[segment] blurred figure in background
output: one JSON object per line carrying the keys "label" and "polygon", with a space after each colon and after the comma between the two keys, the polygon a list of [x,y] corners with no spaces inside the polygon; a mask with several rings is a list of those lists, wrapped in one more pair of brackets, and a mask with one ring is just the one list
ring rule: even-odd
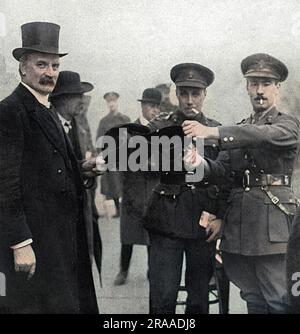
{"label": "blurred figure in background", "polygon": [[171,103],[170,98],[170,90],[171,84],[167,83],[169,84],[160,84],[155,87],[155,88],[159,90],[162,96],[162,101],[160,105],[160,111],[163,113],[168,113],[172,111],[175,111],[178,107]]}
{"label": "blurred figure in background", "polygon": [[91,132],[87,116],[87,112],[88,112],[91,100],[91,96],[87,95],[83,95],[82,97],[82,101],[79,115],[75,116],[76,121],[79,126],[84,130],[84,138],[86,149],[85,158],[88,159],[92,156],[97,154],[97,152],[93,144]]}
{"label": "blurred figure in background", "polygon": [[[134,244],[143,245],[147,245],[149,259],[149,237],[147,232],[143,227],[143,218],[148,202],[150,196],[154,187],[159,181],[159,173],[151,172],[141,172],[143,171],[133,172],[128,171],[126,172],[122,172],[122,192],[121,215],[120,219],[121,225],[120,233],[121,241],[120,270],[114,282],[115,285],[121,285],[125,283],[127,278]],[[141,115],[134,123],[146,126],[152,119],[158,115],[159,111],[159,107],[161,100],[161,94],[158,89],[148,88],[143,93],[143,97],[139,100],[141,103]]]}
{"label": "blurred figure in background", "polygon": [[18,85],[18,81],[15,75],[12,73],[7,72],[6,62],[5,61],[5,57],[0,53],[0,101],[11,93],[12,90]]}
{"label": "blurred figure in background", "polygon": [[[101,119],[97,131],[96,138],[96,142],[110,129],[119,125],[130,122],[130,118],[123,114],[118,111],[118,104],[119,94],[115,92],[108,92],[102,97],[106,100],[109,112],[106,116]],[[114,172],[110,172],[102,176],[101,177],[101,193],[106,196],[107,201],[111,199],[114,201],[116,209],[116,217],[119,217],[120,213],[119,206],[119,200],[121,196],[121,186],[120,173],[116,171]]]}

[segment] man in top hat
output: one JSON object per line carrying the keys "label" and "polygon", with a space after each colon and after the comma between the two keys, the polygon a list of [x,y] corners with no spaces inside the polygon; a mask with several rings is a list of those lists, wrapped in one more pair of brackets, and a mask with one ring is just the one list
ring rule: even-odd
{"label": "man in top hat", "polygon": [[224,233],[221,247],[225,269],[229,279],[241,289],[241,296],[247,303],[249,313],[286,313],[287,294],[285,273],[287,244],[291,227],[291,221],[296,209],[296,200],[291,185],[291,180],[297,149],[299,122],[294,116],[280,112],[275,106],[280,94],[280,83],[288,77],[288,69],[281,61],[267,54],[254,54],[244,59],[241,64],[242,72],[247,82],[247,91],[252,105],[253,111],[249,117],[238,125],[215,127],[209,128],[200,123],[187,121],[183,124],[186,135],[214,139],[219,141],[221,151],[217,163],[210,160],[203,161],[206,167],[206,172],[209,180],[220,183],[229,178],[233,187],[228,200],[229,206],[225,215]]}
{"label": "man in top hat", "polygon": [[171,84],[160,84],[155,87],[155,88],[159,90],[162,96],[162,101],[160,105],[160,111],[164,113],[167,113],[173,111],[177,109],[177,107],[171,103],[170,98],[170,90]]}
{"label": "man in top hat", "polygon": [[[186,169],[181,172],[161,172],[159,184],[154,189],[149,202],[144,226],[149,231],[151,248],[150,249],[150,314],[171,314],[175,313],[177,295],[180,286],[183,260],[184,253],[186,258],[185,286],[188,294],[187,299],[186,313],[190,314],[203,313],[208,313],[208,301],[209,283],[212,273],[212,262],[214,247],[210,242],[217,238],[221,223],[219,219],[210,223],[209,229],[214,233],[207,239],[206,229],[198,224],[203,211],[217,214],[216,202],[217,190],[214,186],[202,183],[186,183]],[[210,126],[218,126],[218,122],[205,116],[202,110],[208,87],[214,81],[214,73],[209,69],[201,65],[192,63],[185,63],[174,66],[171,71],[171,78],[176,85],[176,93],[179,103],[179,109],[166,113],[161,113],[147,125],[153,132],[174,125],[181,126],[185,120],[196,120],[203,124]],[[212,159],[217,158],[218,150],[212,146],[207,146],[204,153]]]}
{"label": "man in top hat", "polygon": [[[93,282],[88,250],[83,221],[83,175],[71,145],[49,104],[48,97],[55,87],[59,74],[60,57],[67,55],[59,51],[58,43],[60,26],[45,22],[31,22],[21,26],[23,46],[14,50],[13,55],[19,62],[19,71],[21,82],[14,92],[0,103],[0,175],[1,180],[0,209],[0,272],[4,273],[6,278],[6,297],[0,298],[5,312],[16,313],[97,313],[98,309]],[[92,170],[96,164],[81,165],[86,174],[93,174]]]}
{"label": "man in top hat", "polygon": [[[121,124],[130,123],[130,118],[122,113],[118,111],[118,106],[119,94],[115,92],[108,92],[102,97],[106,100],[109,112],[106,116],[101,119],[97,130],[96,141],[104,135],[110,129]],[[113,199],[116,207],[116,216],[119,217],[119,200],[121,196],[121,183],[120,176],[119,172],[111,172],[106,174],[101,177],[101,193],[106,196],[106,199]]]}
{"label": "man in top hat", "polygon": [[[143,218],[152,190],[159,180],[159,174],[154,172],[141,172],[143,171],[133,172],[128,171],[126,172],[122,172],[122,197],[120,223],[121,246],[120,265],[120,270],[114,282],[115,285],[121,285],[125,283],[127,278],[134,244],[147,245],[149,257],[149,237],[147,232],[143,227]],[[134,123],[145,126],[147,126],[152,119],[158,115],[159,111],[159,107],[161,100],[161,94],[158,89],[150,88],[146,88],[143,93],[142,98],[138,100],[141,104],[141,115]]]}
{"label": "man in top hat", "polygon": [[[78,161],[82,161],[86,160],[91,162],[92,158],[91,153],[94,157],[98,154],[90,145],[90,140],[88,131],[81,126],[77,118],[80,114],[84,105],[85,93],[90,92],[94,88],[92,84],[88,82],[82,82],[78,73],[70,71],[61,71],[55,88],[51,94],[50,98],[53,105],[64,130],[73,148],[76,157]],[[86,187],[84,194],[84,217],[85,227],[87,232],[89,252],[91,259],[91,264],[94,257],[100,274],[101,269],[101,257],[102,251],[101,240],[98,227],[98,215],[94,200],[95,200],[95,187],[96,183],[94,178],[89,178]]]}

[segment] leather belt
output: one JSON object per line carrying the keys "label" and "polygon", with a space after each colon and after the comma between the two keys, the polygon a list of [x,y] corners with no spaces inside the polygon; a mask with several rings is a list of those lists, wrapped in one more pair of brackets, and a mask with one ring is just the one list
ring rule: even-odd
{"label": "leather belt", "polygon": [[279,174],[253,174],[248,170],[244,171],[244,175],[239,177],[235,177],[235,185],[239,187],[244,187],[245,191],[249,191],[251,187],[280,186],[291,186],[291,178],[289,175]]}
{"label": "leather belt", "polygon": [[208,186],[210,182],[204,181],[192,183],[189,182],[188,184],[186,181],[186,177],[188,173],[180,173],[164,172],[166,173],[162,173],[160,177],[160,183],[172,185],[178,185],[190,187],[199,187]]}

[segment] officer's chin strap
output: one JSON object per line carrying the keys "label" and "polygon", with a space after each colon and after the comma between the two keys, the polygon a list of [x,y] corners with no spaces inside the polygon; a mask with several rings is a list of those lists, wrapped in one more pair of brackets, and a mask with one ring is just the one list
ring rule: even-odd
{"label": "officer's chin strap", "polygon": [[292,217],[293,215],[294,217],[294,213],[288,211],[288,209],[281,203],[280,202],[279,198],[273,194],[267,186],[262,186],[261,188],[263,192],[265,192],[268,197],[270,198],[271,202],[275,205],[283,212],[288,216]]}

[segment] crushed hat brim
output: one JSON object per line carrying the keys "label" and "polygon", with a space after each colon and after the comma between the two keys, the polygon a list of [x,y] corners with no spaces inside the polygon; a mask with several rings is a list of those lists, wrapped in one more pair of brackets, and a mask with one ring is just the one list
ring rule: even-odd
{"label": "crushed hat brim", "polygon": [[12,53],[14,57],[18,62],[22,56],[27,53],[31,53],[38,52],[48,54],[52,54],[60,56],[58,57],[63,57],[69,54],[67,53],[57,53],[57,51],[56,49],[52,49],[50,48],[47,50],[38,47],[34,47],[26,48],[28,47],[23,47],[21,48],[17,48],[12,51]]}

